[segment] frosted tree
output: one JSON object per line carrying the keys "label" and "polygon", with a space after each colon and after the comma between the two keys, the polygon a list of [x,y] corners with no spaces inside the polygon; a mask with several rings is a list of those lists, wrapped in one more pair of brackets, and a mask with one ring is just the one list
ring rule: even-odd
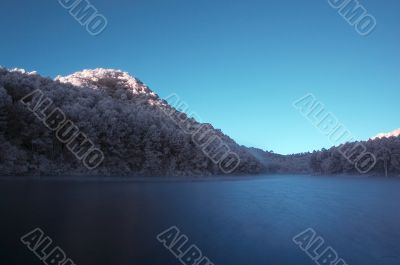
{"label": "frosted tree", "polygon": [[8,117],[8,109],[10,108],[12,101],[11,97],[9,96],[7,92],[4,88],[0,86],[0,133],[1,135],[5,133],[7,127]]}

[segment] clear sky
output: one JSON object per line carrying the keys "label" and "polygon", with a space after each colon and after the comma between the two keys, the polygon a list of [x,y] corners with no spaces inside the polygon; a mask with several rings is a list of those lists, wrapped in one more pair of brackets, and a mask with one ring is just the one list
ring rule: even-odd
{"label": "clear sky", "polygon": [[65,75],[87,68],[114,68],[126,71],[139,78],[164,99],[172,93],[178,94],[203,120],[221,129],[240,144],[258,147],[286,154],[318,149],[331,146],[330,141],[292,107],[292,102],[308,93],[313,93],[358,139],[366,139],[380,132],[386,132],[400,127],[398,111],[400,96],[400,2],[396,0],[363,0],[359,2],[377,19],[377,27],[371,35],[362,38],[329,4],[327,0],[287,0],[283,1],[255,0],[91,0],[92,4],[108,19],[108,26],[100,36],[92,36],[55,0],[11,0],[2,2],[0,10],[1,37],[0,42],[0,65],[9,68],[17,67],[36,71],[45,76]]}

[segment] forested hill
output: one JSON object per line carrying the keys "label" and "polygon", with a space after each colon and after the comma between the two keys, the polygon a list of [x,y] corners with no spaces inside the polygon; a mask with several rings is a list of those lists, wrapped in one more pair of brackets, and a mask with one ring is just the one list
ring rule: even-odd
{"label": "forested hill", "polygon": [[[103,69],[87,70],[64,77],[58,77],[54,80],[42,77],[35,72],[29,73],[22,70],[8,70],[1,67],[0,72],[0,175],[51,176],[101,175],[106,176],[198,176],[217,175],[225,173],[234,174],[255,174],[263,171],[263,166],[246,150],[220,131],[207,124],[201,124],[177,110],[161,99],[145,85],[137,79],[121,71]],[[71,130],[67,132],[65,123],[64,136],[59,139],[60,128],[55,132],[56,123],[43,118],[52,114],[60,116],[64,115],[70,126]],[[66,139],[74,130],[87,140],[81,146]],[[203,137],[193,141],[193,132],[200,128],[204,131]],[[230,159],[221,160],[229,154],[232,158],[239,157],[237,166]],[[215,152],[221,144],[225,148],[222,153]],[[209,139],[214,139],[207,145],[201,145]],[[39,100],[34,96],[40,96],[40,104],[33,102]],[[51,111],[57,108],[56,114]],[[89,149],[84,149],[85,143]],[[49,101],[51,106],[46,108]],[[181,128],[189,128],[190,131]],[[82,150],[87,151],[84,155]]]}
{"label": "forested hill", "polygon": [[0,176],[125,176],[204,176],[234,174],[245,175],[263,173],[318,174],[328,175],[337,174],[362,174],[356,167],[369,167],[364,161],[356,158],[368,153],[375,155],[376,161],[366,174],[385,175],[400,175],[400,142],[399,131],[379,135],[367,141],[346,144],[344,148],[350,150],[348,158],[342,146],[314,152],[290,155],[281,155],[259,149],[240,146],[219,130],[208,124],[202,124],[176,109],[185,102],[170,105],[167,101],[161,99],[143,83],[125,72],[106,69],[85,70],[65,77],[58,76],[55,80],[42,77],[36,73],[0,68]]}
{"label": "forested hill", "polygon": [[387,134],[380,134],[379,137],[374,137],[366,141],[347,143],[343,145],[306,153],[287,155],[282,155],[263,151],[259,149],[249,148],[249,151],[263,163],[268,173],[289,174],[341,175],[339,174],[387,176],[400,176],[400,137],[393,133]]}

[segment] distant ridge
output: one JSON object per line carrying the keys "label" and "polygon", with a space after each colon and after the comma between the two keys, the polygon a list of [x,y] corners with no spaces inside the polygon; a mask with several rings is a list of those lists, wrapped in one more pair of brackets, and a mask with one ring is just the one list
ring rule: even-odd
{"label": "distant ridge", "polygon": [[399,137],[400,135],[400,128],[398,129],[397,129],[388,133],[380,133],[375,136],[372,138],[371,138],[372,140],[386,138],[395,137]]}

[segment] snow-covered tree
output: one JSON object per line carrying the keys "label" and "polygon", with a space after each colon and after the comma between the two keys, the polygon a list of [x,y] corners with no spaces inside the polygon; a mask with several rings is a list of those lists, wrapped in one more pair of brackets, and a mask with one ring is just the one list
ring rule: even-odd
{"label": "snow-covered tree", "polygon": [[[202,175],[221,174],[219,167],[209,159],[200,146],[193,143],[191,135],[165,113],[170,113],[176,117],[184,116],[160,98],[139,80],[122,71],[104,69],[86,70],[64,77],[60,76],[53,80],[39,76],[35,71],[31,73],[16,69],[12,70],[0,69],[0,128],[4,131],[0,161],[2,172],[12,175],[24,174],[33,175],[75,175],[80,174],[127,175],[131,176]],[[67,147],[67,143],[59,142],[55,133],[50,130],[25,106],[19,100],[36,89],[40,89],[45,97],[51,99],[52,105],[61,109],[67,118],[104,153],[105,158],[100,167],[89,172]],[[219,130],[214,129],[211,125],[207,125],[214,135],[218,135],[231,150],[239,154],[242,162],[235,173],[258,173],[263,168],[254,157]],[[193,119],[188,119],[185,124],[194,130],[202,125]]]}

